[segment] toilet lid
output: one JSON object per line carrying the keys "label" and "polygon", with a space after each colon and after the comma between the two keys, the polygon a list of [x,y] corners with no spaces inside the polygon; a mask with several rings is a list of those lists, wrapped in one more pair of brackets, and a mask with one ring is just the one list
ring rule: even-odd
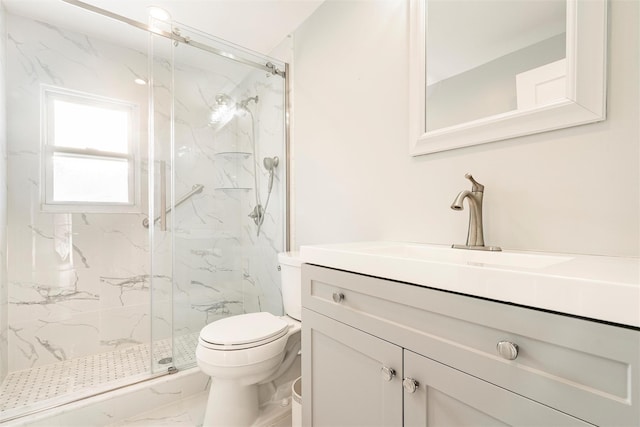
{"label": "toilet lid", "polygon": [[259,312],[233,316],[216,321],[204,327],[200,333],[200,338],[207,343],[221,345],[244,345],[261,341],[278,338],[286,333],[289,325],[286,321],[267,312]]}

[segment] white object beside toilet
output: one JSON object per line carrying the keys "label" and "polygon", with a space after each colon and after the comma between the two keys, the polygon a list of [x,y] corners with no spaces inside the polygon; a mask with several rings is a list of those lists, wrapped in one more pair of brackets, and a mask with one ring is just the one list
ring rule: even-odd
{"label": "white object beside toilet", "polygon": [[280,376],[291,366],[301,347],[300,337],[301,297],[301,265],[297,252],[277,254],[281,272],[283,303],[285,316],[278,316],[265,312],[251,313],[229,317],[210,323],[201,330],[196,355],[198,365],[203,372],[212,377],[212,381],[203,426],[249,426],[255,421],[259,413],[258,385],[272,381]]}
{"label": "white object beside toilet", "polygon": [[301,320],[301,312],[302,308],[301,299],[301,262],[299,256],[299,252],[278,253],[278,260],[280,268],[280,273],[282,286],[281,289],[283,302],[283,306],[285,314],[297,320]]}

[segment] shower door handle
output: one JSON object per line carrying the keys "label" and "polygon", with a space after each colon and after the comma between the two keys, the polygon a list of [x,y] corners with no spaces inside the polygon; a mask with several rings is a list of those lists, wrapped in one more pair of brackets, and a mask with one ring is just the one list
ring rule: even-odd
{"label": "shower door handle", "polygon": [[161,160],[160,165],[160,226],[160,231],[166,231],[166,216],[167,212],[166,205],[166,162]]}

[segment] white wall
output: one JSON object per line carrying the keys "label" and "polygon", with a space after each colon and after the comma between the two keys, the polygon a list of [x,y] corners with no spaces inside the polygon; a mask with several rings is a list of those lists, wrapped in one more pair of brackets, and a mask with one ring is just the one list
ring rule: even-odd
{"label": "white wall", "polygon": [[630,256],[640,256],[639,95],[639,2],[614,0],[610,4],[608,116],[604,122],[414,158],[408,155],[408,6],[405,0],[338,1],[328,0],[294,33],[295,150],[295,231],[293,246],[346,241],[385,239],[438,243],[465,243],[469,213],[452,211],[449,207],[458,192],[470,187],[463,174],[470,171],[485,187],[485,243],[515,249]]}
{"label": "white wall", "polygon": [[7,301],[8,292],[6,284],[7,280],[7,240],[6,235],[7,213],[7,167],[6,157],[7,153],[6,130],[5,79],[6,75],[6,39],[5,35],[6,31],[5,12],[4,6],[0,0],[0,383],[8,372],[7,350],[7,338],[8,312]]}

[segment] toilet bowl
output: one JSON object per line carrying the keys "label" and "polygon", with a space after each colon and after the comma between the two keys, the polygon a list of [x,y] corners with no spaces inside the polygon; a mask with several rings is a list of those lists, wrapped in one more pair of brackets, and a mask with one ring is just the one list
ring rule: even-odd
{"label": "toilet bowl", "polygon": [[300,333],[301,329],[300,317],[301,311],[300,288],[300,262],[296,253],[284,253],[277,255],[281,271],[283,303],[286,315],[278,316],[265,312],[251,313],[228,317],[208,324],[201,330],[196,351],[197,364],[203,372],[212,378],[203,426],[250,426],[259,415],[258,386],[280,377],[293,363],[301,347]]}

